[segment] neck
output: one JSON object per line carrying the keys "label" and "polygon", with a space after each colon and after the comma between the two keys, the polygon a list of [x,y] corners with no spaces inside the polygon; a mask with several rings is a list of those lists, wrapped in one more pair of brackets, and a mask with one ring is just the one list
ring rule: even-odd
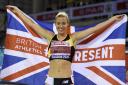
{"label": "neck", "polygon": [[66,33],[61,33],[63,34],[58,34],[58,36],[66,36],[68,34]]}
{"label": "neck", "polygon": [[67,34],[58,34],[57,36],[58,40],[64,40],[66,38]]}

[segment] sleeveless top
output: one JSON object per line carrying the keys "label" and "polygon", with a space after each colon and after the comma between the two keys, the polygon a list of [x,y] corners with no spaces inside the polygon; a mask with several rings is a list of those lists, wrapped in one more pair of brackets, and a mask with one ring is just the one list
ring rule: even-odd
{"label": "sleeveless top", "polygon": [[51,61],[52,60],[59,59],[66,60],[72,62],[74,54],[75,54],[75,48],[72,38],[68,35],[70,34],[68,34],[65,39],[61,41],[59,39],[58,41],[57,35],[54,36],[51,41],[48,48],[48,52],[49,60]]}

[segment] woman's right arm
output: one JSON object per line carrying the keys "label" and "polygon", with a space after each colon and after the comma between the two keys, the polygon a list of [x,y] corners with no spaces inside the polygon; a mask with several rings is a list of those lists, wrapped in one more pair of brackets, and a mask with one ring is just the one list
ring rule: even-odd
{"label": "woman's right arm", "polygon": [[49,42],[52,38],[54,34],[54,33],[47,30],[46,30],[37,24],[32,21],[31,19],[24,15],[24,14],[20,9],[15,6],[7,5],[6,8],[10,10],[17,15],[19,16],[17,17],[20,17],[23,21],[25,23],[31,27],[32,29],[33,30],[42,37],[43,37],[47,39],[48,39]]}

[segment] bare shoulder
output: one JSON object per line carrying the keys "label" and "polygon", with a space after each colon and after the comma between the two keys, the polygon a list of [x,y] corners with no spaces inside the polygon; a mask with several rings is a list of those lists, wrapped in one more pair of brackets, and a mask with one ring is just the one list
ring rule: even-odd
{"label": "bare shoulder", "polygon": [[72,37],[73,42],[77,42],[76,33],[71,33],[73,34],[70,34],[71,39]]}

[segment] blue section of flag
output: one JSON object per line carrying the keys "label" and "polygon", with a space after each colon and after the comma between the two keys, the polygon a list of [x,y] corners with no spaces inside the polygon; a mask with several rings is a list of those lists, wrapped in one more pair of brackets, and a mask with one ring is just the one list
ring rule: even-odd
{"label": "blue section of flag", "polygon": [[44,82],[47,76],[48,70],[43,70],[45,71],[39,72],[38,73],[23,79],[18,82],[24,83],[28,85],[45,85],[45,83]]}
{"label": "blue section of flag", "polygon": [[8,55],[4,54],[4,61],[2,67],[2,69],[7,68],[7,67],[12,65],[25,59],[25,58],[18,57],[16,56]]}
{"label": "blue section of flag", "polygon": [[122,81],[125,82],[126,68],[123,66],[102,66],[102,67],[114,75],[116,76],[114,77],[116,77]]}
{"label": "blue section of flag", "polygon": [[92,25],[88,25],[81,27],[79,27],[75,26],[75,32],[81,31],[92,27],[96,25],[97,24],[90,24]]}
{"label": "blue section of flag", "polygon": [[120,26],[115,30],[111,33],[112,34],[108,36],[105,40],[112,39],[122,39],[126,38],[126,34],[125,36],[126,32],[126,23],[125,23]]}
{"label": "blue section of flag", "polygon": [[74,73],[73,71],[75,85],[97,85],[82,75],[74,71]]}
{"label": "blue section of flag", "polygon": [[14,29],[22,31],[27,32],[27,31],[21,23],[16,20],[13,16],[8,13],[7,14],[8,18],[7,23],[7,28],[12,29]]}
{"label": "blue section of flag", "polygon": [[37,23],[42,27],[44,27],[42,28],[53,32],[53,23],[50,23],[38,21],[36,20]]}

